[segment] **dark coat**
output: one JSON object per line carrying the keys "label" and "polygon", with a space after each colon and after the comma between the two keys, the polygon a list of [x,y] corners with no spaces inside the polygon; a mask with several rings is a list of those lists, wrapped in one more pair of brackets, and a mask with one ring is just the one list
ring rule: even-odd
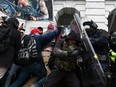
{"label": "dark coat", "polygon": [[93,46],[95,51],[96,51],[96,53],[103,55],[108,53],[109,51],[109,39],[107,31],[106,31],[102,29],[90,29],[86,30],[89,37]]}
{"label": "dark coat", "polygon": [[38,53],[39,54],[41,54],[41,52],[52,40],[58,36],[60,32],[57,30],[53,30],[55,31],[52,31],[42,35],[36,35],[34,36],[36,41],[36,45]]}
{"label": "dark coat", "polygon": [[21,44],[21,37],[20,33],[17,29],[13,28],[12,29],[11,42],[10,46],[8,50],[2,54],[0,54],[0,67],[6,67],[6,68],[10,67],[13,62],[13,58],[16,58],[17,57],[17,53],[20,48]]}

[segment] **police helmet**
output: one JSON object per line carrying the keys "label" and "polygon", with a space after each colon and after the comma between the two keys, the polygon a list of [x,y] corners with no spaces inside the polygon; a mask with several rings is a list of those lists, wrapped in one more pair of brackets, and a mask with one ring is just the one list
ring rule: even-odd
{"label": "police helmet", "polygon": [[116,38],[116,32],[113,32],[111,36],[111,37]]}
{"label": "police helmet", "polygon": [[92,21],[87,21],[83,23],[83,26],[87,26],[86,25],[90,26],[90,29],[97,29],[98,27],[98,26],[95,22],[91,20]]}

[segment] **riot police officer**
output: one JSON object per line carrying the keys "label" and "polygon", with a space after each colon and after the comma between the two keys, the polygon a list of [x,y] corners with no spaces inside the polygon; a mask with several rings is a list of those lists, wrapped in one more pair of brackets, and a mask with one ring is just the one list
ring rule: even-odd
{"label": "riot police officer", "polygon": [[115,86],[116,80],[116,33],[115,31],[112,35],[111,33],[110,46],[110,54],[111,66],[112,78],[111,83],[111,87],[115,87],[116,85]]}
{"label": "riot police officer", "polygon": [[[84,26],[88,25],[90,27],[86,29],[86,31],[90,40],[95,51],[99,58],[100,63],[105,73],[106,77],[109,76],[109,58],[108,60],[109,52],[109,39],[107,31],[106,31],[103,29],[98,29],[98,26],[94,21],[90,20],[92,21],[87,21],[83,23],[83,27]],[[99,85],[101,84],[96,84],[96,86],[91,86],[94,87],[104,87]]]}

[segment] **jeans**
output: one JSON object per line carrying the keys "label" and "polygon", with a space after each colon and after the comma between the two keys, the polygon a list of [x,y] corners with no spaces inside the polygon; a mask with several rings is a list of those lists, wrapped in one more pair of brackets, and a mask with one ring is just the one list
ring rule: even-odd
{"label": "jeans", "polygon": [[46,78],[47,77],[43,78],[35,83],[34,86],[37,87],[43,87],[44,82],[45,83]]}
{"label": "jeans", "polygon": [[6,79],[5,86],[3,87],[9,87],[12,77],[17,71],[17,70],[21,67],[15,64],[12,64],[11,68]]}
{"label": "jeans", "polygon": [[[21,67],[21,70],[19,75],[17,79],[14,83],[9,86],[10,87],[21,87],[28,79],[31,75],[34,75],[38,77],[45,78],[46,76],[46,72],[44,64],[36,62],[36,63],[31,64],[26,66]],[[44,81],[44,80],[43,79],[43,81]]]}

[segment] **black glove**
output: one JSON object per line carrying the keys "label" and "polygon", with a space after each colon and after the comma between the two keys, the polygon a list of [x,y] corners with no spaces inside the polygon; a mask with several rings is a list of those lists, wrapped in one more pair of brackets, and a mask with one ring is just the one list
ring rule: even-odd
{"label": "black glove", "polygon": [[78,55],[79,51],[78,50],[74,50],[70,55],[71,57],[76,58],[79,54]]}
{"label": "black glove", "polygon": [[71,52],[67,52],[67,57],[71,57],[72,52],[70,51]]}
{"label": "black glove", "polygon": [[69,57],[74,56],[72,57],[76,56],[84,51],[82,47],[79,47],[74,50],[69,52],[67,52],[67,56]]}
{"label": "black glove", "polygon": [[99,40],[98,38],[90,38],[91,43],[93,44],[97,44]]}
{"label": "black glove", "polygon": [[78,50],[73,50],[75,51],[67,52],[67,57],[70,59],[76,60],[78,56]]}

